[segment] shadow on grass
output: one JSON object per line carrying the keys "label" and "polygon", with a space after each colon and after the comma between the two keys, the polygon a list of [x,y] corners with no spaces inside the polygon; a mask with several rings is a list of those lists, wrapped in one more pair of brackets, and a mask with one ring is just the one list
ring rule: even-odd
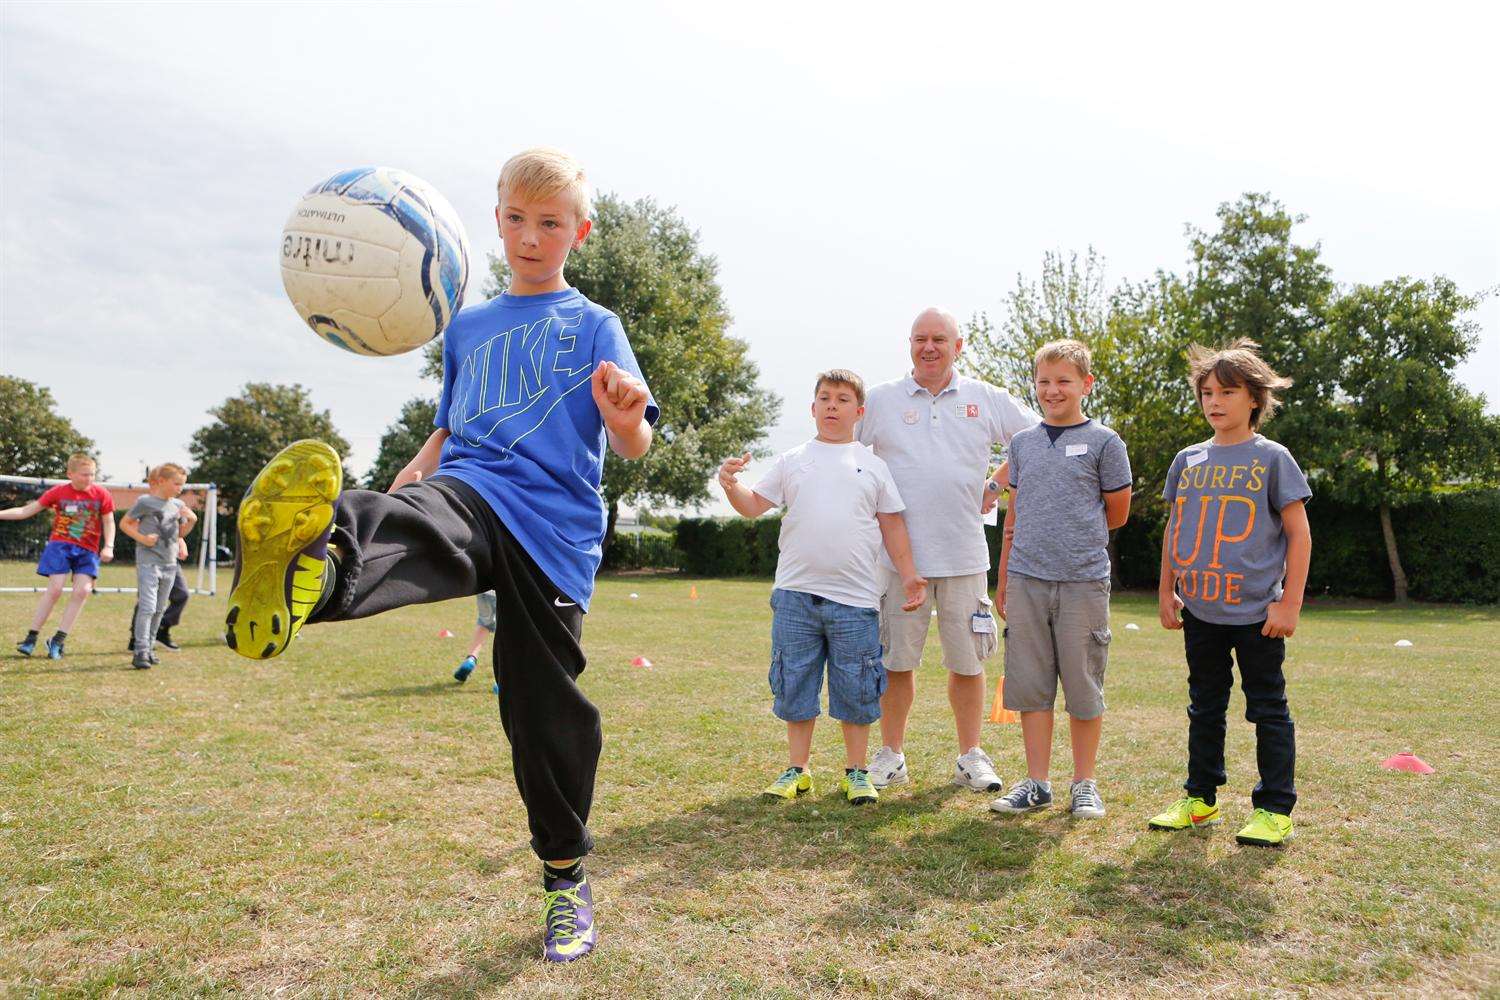
{"label": "shadow on grass", "polygon": [[18,656],[0,666],[0,676],[38,676],[52,674],[84,674],[116,671],[133,672],[129,653],[122,653],[117,657],[109,655],[102,659],[95,656],[65,658],[59,662],[44,658],[26,658]]}
{"label": "shadow on grass", "polygon": [[1186,962],[1198,967],[1212,960],[1213,948],[1227,942],[1246,945],[1262,938],[1278,921],[1275,896],[1261,884],[1265,872],[1283,860],[1283,850],[1251,847],[1232,849],[1215,860],[1208,858],[1212,839],[1233,836],[1222,830],[1203,835],[1154,832],[1143,834],[1128,851],[1133,859],[1127,864],[1103,863],[1090,869],[1075,912],[1094,921],[1101,936],[1121,950],[1141,957],[1150,965],[1161,967]]}
{"label": "shadow on grass", "polygon": [[467,686],[449,679],[420,685],[409,685],[358,692],[350,692],[339,695],[340,700],[362,700],[376,698],[400,698],[416,696],[430,696],[464,691]]}

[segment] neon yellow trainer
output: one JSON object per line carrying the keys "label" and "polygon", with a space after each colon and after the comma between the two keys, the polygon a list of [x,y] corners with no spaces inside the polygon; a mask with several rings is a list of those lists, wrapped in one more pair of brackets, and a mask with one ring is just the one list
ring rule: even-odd
{"label": "neon yellow trainer", "polygon": [[879,794],[871,780],[868,771],[862,768],[855,768],[847,773],[842,781],[842,789],[850,803],[856,805],[875,804],[878,800]]}
{"label": "neon yellow trainer", "polygon": [[341,492],[342,476],[340,456],[325,443],[309,439],[295,442],[282,450],[257,474],[237,514],[239,548],[234,581],[229,600],[225,636],[227,644],[242,656],[263,660],[281,654],[315,608],[324,591],[328,544],[333,524],[334,502]]}
{"label": "neon yellow trainer", "polygon": [[1236,839],[1239,843],[1254,846],[1279,846],[1294,836],[1293,822],[1288,815],[1274,813],[1262,808],[1256,808],[1253,813],[1249,823],[1236,833]]}
{"label": "neon yellow trainer", "polygon": [[1220,808],[1217,804],[1209,805],[1199,796],[1185,796],[1175,802],[1163,812],[1151,818],[1148,822],[1148,826],[1153,829],[1176,831],[1186,829],[1196,829],[1221,823],[1223,819]]}
{"label": "neon yellow trainer", "polygon": [[762,792],[765,797],[795,800],[798,796],[812,792],[813,786],[811,772],[793,767],[788,767],[774,782]]}

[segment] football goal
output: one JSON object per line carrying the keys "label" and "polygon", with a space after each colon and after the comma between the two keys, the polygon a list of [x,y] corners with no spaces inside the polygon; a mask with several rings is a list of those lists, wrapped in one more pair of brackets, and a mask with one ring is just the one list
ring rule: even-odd
{"label": "football goal", "polygon": [[[217,581],[218,491],[213,483],[190,483],[185,485],[181,498],[199,514],[197,554],[183,566],[193,594],[210,595],[215,594]],[[25,521],[0,522],[0,559],[36,561],[46,543],[52,526],[50,512],[44,511]],[[20,506],[39,498],[50,487],[68,483],[68,479],[53,479],[0,475],[0,507]],[[128,510],[136,498],[150,490],[147,483],[97,482],[110,492],[114,501],[116,518]],[[116,532],[117,562],[123,557],[133,558],[133,542],[121,532]],[[0,586],[0,593],[40,592],[46,589],[44,585],[29,586]],[[136,593],[135,586],[118,587],[95,586],[94,593]]]}

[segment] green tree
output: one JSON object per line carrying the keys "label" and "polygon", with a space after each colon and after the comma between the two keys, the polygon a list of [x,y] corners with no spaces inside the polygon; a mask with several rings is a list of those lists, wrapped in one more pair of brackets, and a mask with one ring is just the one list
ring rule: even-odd
{"label": "green tree", "polygon": [[256,474],[280,449],[297,440],[313,437],[330,445],[346,461],[351,447],[335,428],[328,410],[315,411],[306,389],[299,385],[275,385],[267,383],[247,383],[239,395],[231,397],[209,411],[215,419],[194,432],[188,449],[194,464],[190,479],[218,484],[221,507],[231,516],[224,521],[231,525],[240,502]]}
{"label": "green tree", "polygon": [[[706,501],[714,468],[728,455],[755,450],[780,411],[780,399],[758,386],[759,369],[749,357],[747,343],[727,333],[732,320],[718,282],[718,260],[703,250],[700,239],[675,210],[646,199],[628,203],[607,192],[596,199],[593,233],[569,258],[567,280],[591,300],[618,314],[661,413],[651,451],[642,459],[626,462],[610,453],[606,459],[602,486],[608,517],[604,548],[609,549],[620,503],[693,505]],[[509,283],[509,269],[502,257],[491,256],[486,295],[499,295]],[[424,375],[441,378],[441,345],[437,341],[424,352]]]}
{"label": "green tree", "polygon": [[398,472],[409,462],[434,431],[434,419],[436,411],[436,399],[415,397],[405,403],[396,422],[387,428],[381,438],[377,456],[365,479],[366,489],[383,491],[388,488]]}
{"label": "green tree", "polygon": [[1265,433],[1287,445],[1305,467],[1322,468],[1335,458],[1339,444],[1329,432],[1337,363],[1323,332],[1337,291],[1329,268],[1321,261],[1319,244],[1303,245],[1294,240],[1294,227],[1306,221],[1306,216],[1291,214],[1269,194],[1251,192],[1218,207],[1216,232],[1188,227],[1191,273],[1183,280],[1182,323],[1191,340],[1212,348],[1245,336],[1258,344],[1263,357],[1277,372],[1294,380],[1283,396],[1286,405]]}
{"label": "green tree", "polygon": [[1390,513],[1394,504],[1429,495],[1445,484],[1500,485],[1500,417],[1485,414],[1485,397],[1471,393],[1454,379],[1454,368],[1472,353],[1478,342],[1478,324],[1466,316],[1477,308],[1478,298],[1462,295],[1451,280],[1441,277],[1426,281],[1402,277],[1373,286],[1357,285],[1344,294],[1331,309],[1328,344],[1337,361],[1336,418],[1328,430],[1341,447],[1327,482],[1336,495],[1377,507],[1397,602],[1407,601],[1408,586]]}
{"label": "green tree", "polygon": [[1036,349],[1048,341],[1071,337],[1090,345],[1096,385],[1084,405],[1087,413],[1118,432],[1128,443],[1138,495],[1137,507],[1160,507],[1159,486],[1177,450],[1202,436],[1187,383],[1186,349],[1191,339],[1184,318],[1188,290],[1180,279],[1163,271],[1139,284],[1123,283],[1112,293],[1106,290],[1104,260],[1091,247],[1082,259],[1078,255],[1044,254],[1039,280],[1018,276],[1016,287],[1006,296],[1004,316],[997,327],[983,312],[965,324],[965,348],[959,359],[966,372],[1012,391],[1037,406],[1032,379],[1032,362]]}
{"label": "green tree", "polygon": [[0,375],[0,474],[45,478],[61,478],[64,474],[67,458],[71,453],[92,451],[95,442],[79,432],[66,417],[55,412],[56,403],[49,389],[15,376]]}

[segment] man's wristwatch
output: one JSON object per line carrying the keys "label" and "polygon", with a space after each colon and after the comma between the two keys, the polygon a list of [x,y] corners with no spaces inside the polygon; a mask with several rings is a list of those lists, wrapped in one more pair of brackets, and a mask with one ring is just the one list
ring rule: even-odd
{"label": "man's wristwatch", "polygon": [[997,493],[1001,492],[1001,488],[998,482],[997,482],[992,478],[986,480],[986,489],[991,492]]}

